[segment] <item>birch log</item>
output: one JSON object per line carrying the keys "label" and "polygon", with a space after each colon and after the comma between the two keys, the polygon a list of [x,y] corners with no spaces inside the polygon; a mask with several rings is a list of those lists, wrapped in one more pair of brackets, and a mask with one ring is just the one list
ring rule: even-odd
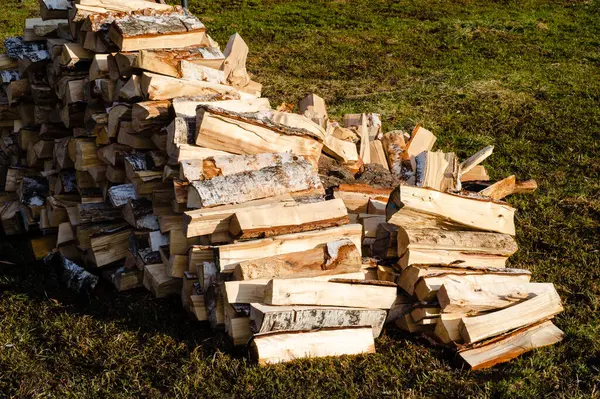
{"label": "birch log", "polygon": [[350,223],[347,212],[342,200],[327,201],[304,204],[296,204],[292,206],[285,204],[274,204],[271,208],[249,209],[237,211],[230,222],[230,233],[239,239],[262,238],[278,235],[296,233],[332,227]]}
{"label": "birch log", "polygon": [[258,334],[270,332],[297,331],[308,331],[326,328],[355,327],[362,327],[371,326],[374,339],[378,337],[386,319],[386,311],[381,309],[348,308],[338,307],[289,306],[272,306],[256,303],[252,303],[250,313],[250,327],[253,332]]}
{"label": "birch log", "polygon": [[208,181],[195,181],[190,184],[199,196],[200,207],[209,207],[221,205],[242,203],[253,200],[297,192],[306,192],[314,190],[322,191],[323,187],[318,176],[311,164],[303,160],[292,163],[285,163],[280,166],[263,168],[257,171],[250,171],[227,176],[218,176]]}

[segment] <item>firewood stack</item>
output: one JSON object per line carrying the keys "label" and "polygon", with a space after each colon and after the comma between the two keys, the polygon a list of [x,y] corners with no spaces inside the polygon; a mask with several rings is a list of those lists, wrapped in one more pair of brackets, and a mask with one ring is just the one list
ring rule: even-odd
{"label": "firewood stack", "polygon": [[27,19],[24,36],[6,39],[0,70],[4,90],[0,99],[2,228],[6,234],[38,233],[31,241],[35,257],[53,260],[71,288],[92,292],[101,274],[120,291],[144,286],[157,297],[180,295],[184,307],[193,317],[229,334],[234,345],[248,345],[260,364],[283,362],[297,358],[375,352],[374,341],[388,322],[412,332],[426,332],[442,343],[458,346],[462,358],[473,368],[487,367],[533,348],[559,341],[563,334],[548,320],[562,309],[552,284],[529,284],[530,272],[505,267],[507,258],[516,251],[514,209],[501,200],[509,194],[534,191],[535,181],[518,182],[513,176],[493,184],[481,163],[494,149],[489,146],[461,163],[454,153],[432,152],[435,135],[418,125],[410,135],[399,130],[383,134],[379,114],[349,114],[339,123],[329,118],[323,98],[311,94],[301,101],[297,115],[287,103],[274,110],[246,69],[247,45],[238,34],[232,35],[223,53],[198,19],[181,8],[143,0],[40,0],[42,18]]}

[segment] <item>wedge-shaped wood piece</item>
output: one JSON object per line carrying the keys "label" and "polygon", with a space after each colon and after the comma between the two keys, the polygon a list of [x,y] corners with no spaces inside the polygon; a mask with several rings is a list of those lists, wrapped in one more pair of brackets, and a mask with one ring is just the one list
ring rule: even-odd
{"label": "wedge-shaped wood piece", "polygon": [[[272,279],[257,279],[253,280],[233,281],[226,281],[223,286],[224,290],[223,294],[226,302],[231,304],[234,303],[243,303],[247,304],[257,302],[255,303],[264,302],[265,288]],[[336,278],[340,278],[358,280],[364,280],[365,276],[364,271],[359,272],[320,276],[308,278],[303,278],[306,280],[308,279],[316,281],[328,281]]]}
{"label": "wedge-shaped wood piece", "polygon": [[370,153],[371,163],[375,163],[380,165],[384,167],[385,169],[389,170],[389,166],[385,152],[383,148],[382,140],[375,140],[370,143]]}
{"label": "wedge-shaped wood piece", "polygon": [[241,113],[208,106],[200,106],[198,110],[196,125],[197,133],[196,144],[206,147],[238,154],[253,154],[290,151],[295,154],[305,156],[315,165],[320,155],[325,134],[324,130],[304,116],[268,110],[249,113]]}
{"label": "wedge-shaped wood piece", "polygon": [[484,271],[488,274],[461,274],[461,272],[456,272],[448,271],[436,274],[429,274],[421,277],[415,286],[415,294],[420,301],[428,301],[435,298],[440,287],[447,281],[466,281],[475,284],[490,284],[494,283],[499,284],[521,284],[530,282],[531,275],[529,271],[521,269],[500,268],[495,271],[491,268]]}
{"label": "wedge-shaped wood piece", "polygon": [[406,144],[406,150],[407,154],[410,158],[413,172],[416,170],[416,156],[425,151],[431,151],[437,139],[433,133],[426,129],[418,125],[417,125],[413,131],[411,135],[410,139]]}
{"label": "wedge-shaped wood piece", "polygon": [[[218,176],[210,180],[192,182],[191,187],[196,190],[199,197],[199,207],[209,207],[230,204],[236,204],[263,198],[298,192],[322,191],[323,187],[315,170],[310,163],[304,160],[299,160],[292,163],[285,163],[280,166],[263,168],[257,171],[250,171],[227,176]],[[191,207],[189,201],[187,207]]]}
{"label": "wedge-shaped wood piece", "polygon": [[298,157],[288,152],[282,153],[266,153],[251,155],[234,155],[207,157],[206,159],[187,160],[181,161],[181,173],[180,178],[190,181],[211,179],[217,176],[225,176],[252,170],[258,170],[267,167],[272,167],[295,161]]}
{"label": "wedge-shaped wood piece", "polygon": [[491,146],[487,146],[470,157],[464,161],[459,165],[459,177],[467,173],[476,166],[482,162],[493,153],[494,146],[489,145]]}
{"label": "wedge-shaped wood piece", "polygon": [[546,321],[525,327],[483,343],[473,348],[469,348],[459,351],[459,355],[469,366],[473,370],[478,370],[494,366],[494,365],[508,361],[536,348],[552,345],[563,340],[565,334],[550,321]]}
{"label": "wedge-shaped wood piece", "polygon": [[505,204],[445,193],[433,190],[403,185],[397,187],[390,196],[386,210],[389,223],[403,226],[402,214],[413,211],[424,214],[440,220],[440,225],[445,222],[474,229],[497,232],[511,235],[515,235],[514,213],[515,209]]}
{"label": "wedge-shaped wood piece", "polygon": [[545,319],[549,318],[563,311],[563,307],[559,296],[555,289],[545,291],[534,297],[502,310],[479,316],[462,318],[459,328],[460,333],[466,343],[471,344],[536,322]]}
{"label": "wedge-shaped wood piece", "polygon": [[347,308],[343,307],[299,306],[273,306],[257,303],[252,303],[250,313],[250,327],[253,332],[258,334],[272,332],[295,331],[309,331],[327,328],[360,327],[371,326],[374,339],[378,337],[386,319],[386,311],[381,309]]}
{"label": "wedge-shaped wood piece", "polygon": [[132,14],[117,18],[113,21],[108,34],[111,41],[117,45],[121,51],[132,51],[145,49],[178,48],[202,45],[207,42],[204,25],[195,17],[187,13],[184,15],[177,12],[159,14],[152,17]]}
{"label": "wedge-shaped wood piece", "polygon": [[227,81],[227,83],[235,87],[240,88],[247,86],[250,82],[250,78],[248,75],[246,68],[246,61],[248,53],[248,47],[244,41],[238,33],[236,33],[230,37],[224,53],[226,58],[223,65],[224,75]]}
{"label": "wedge-shaped wood piece", "polygon": [[396,288],[394,283],[390,286],[316,281],[301,279],[273,279],[266,285],[264,303],[271,305],[303,305],[356,307],[367,308],[390,309],[396,300]]}
{"label": "wedge-shaped wood piece", "polygon": [[503,284],[499,281],[487,282],[476,282],[461,280],[457,281],[447,280],[440,288],[437,294],[438,301],[443,312],[448,313],[455,313],[472,314],[505,308],[545,292],[554,290],[553,283],[533,283],[518,285],[513,283]]}
{"label": "wedge-shaped wood piece", "polygon": [[249,209],[237,211],[230,222],[230,234],[241,239],[262,238],[285,234],[288,234],[333,227],[350,223],[347,212],[342,200],[327,201],[304,204],[296,204],[292,206],[285,204],[276,204],[267,209]]}
{"label": "wedge-shaped wood piece", "polygon": [[258,240],[239,242],[218,247],[218,254],[220,271],[233,270],[238,263],[245,261],[311,249],[331,241],[347,238],[351,240],[357,248],[361,247],[362,226],[355,224],[308,232],[289,234]]}
{"label": "wedge-shaped wood piece", "polygon": [[277,278],[301,278],[335,274],[358,272],[362,267],[362,262],[360,254],[353,242],[348,239],[344,239],[317,246],[313,249],[281,255],[242,262],[236,266],[234,273],[234,280],[243,280]]}
{"label": "wedge-shaped wood piece", "polygon": [[355,355],[365,353],[375,353],[375,348],[371,327],[365,328],[352,328],[325,330],[310,332],[294,332],[274,333],[255,336],[251,344],[251,350],[260,365],[276,364],[303,358],[348,355]]}
{"label": "wedge-shaped wood piece", "polygon": [[141,83],[141,89],[144,96],[149,100],[168,100],[176,97],[189,96],[212,95],[220,95],[222,100],[235,100],[240,99],[240,95],[238,91],[230,86],[208,82],[183,80],[147,72],[143,72]]}

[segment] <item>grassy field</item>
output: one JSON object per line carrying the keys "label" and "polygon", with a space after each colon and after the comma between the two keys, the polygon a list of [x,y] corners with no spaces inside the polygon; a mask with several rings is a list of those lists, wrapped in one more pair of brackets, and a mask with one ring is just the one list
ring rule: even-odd
{"label": "grassy field", "polygon": [[[509,202],[517,208],[517,237],[520,249],[511,259],[511,266],[532,270],[534,280],[555,283],[566,309],[555,322],[567,335],[563,343],[528,354],[512,362],[485,371],[469,372],[455,368],[452,354],[394,330],[385,331],[377,343],[377,355],[304,361],[264,368],[250,364],[240,351],[234,351],[223,336],[210,333],[206,325],[188,321],[177,298],[156,301],[142,290],[118,295],[110,290],[91,300],[77,299],[58,285],[52,272],[14,252],[14,242],[2,241],[0,257],[20,263],[18,267],[0,264],[0,396],[21,398],[240,397],[550,397],[579,398],[600,397],[600,9],[598,1],[581,1],[357,0],[313,1],[191,0],[191,10],[203,18],[212,36],[224,46],[230,33],[239,32],[250,46],[249,68],[274,104],[297,101],[312,91],[326,98],[331,114],[338,118],[349,112],[381,112],[385,130],[410,129],[419,121],[438,136],[438,148],[467,156],[486,145],[495,144],[495,154],[486,162],[493,179],[515,174],[520,178],[535,178],[541,186],[534,195],[510,197]],[[37,2],[6,0],[0,15],[0,35],[7,36],[21,33],[25,18],[36,15]]]}

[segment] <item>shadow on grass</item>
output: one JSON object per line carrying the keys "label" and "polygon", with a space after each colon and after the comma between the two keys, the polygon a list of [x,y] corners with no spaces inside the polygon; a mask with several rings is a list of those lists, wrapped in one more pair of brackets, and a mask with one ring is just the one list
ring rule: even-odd
{"label": "shadow on grass", "polygon": [[5,291],[24,295],[34,304],[50,300],[60,303],[64,310],[74,315],[86,315],[100,321],[115,322],[119,327],[136,333],[142,343],[150,336],[158,333],[167,335],[177,342],[186,345],[190,350],[201,347],[205,355],[212,355],[219,350],[241,358],[246,355],[245,351],[233,346],[225,332],[213,332],[208,323],[195,320],[182,308],[180,296],[157,299],[142,287],[124,292],[117,292],[109,282],[101,278],[93,296],[89,297],[75,293],[59,281],[59,277],[53,268],[32,258],[28,246],[29,241],[23,237],[2,237],[0,241],[0,267],[0,297]]}

